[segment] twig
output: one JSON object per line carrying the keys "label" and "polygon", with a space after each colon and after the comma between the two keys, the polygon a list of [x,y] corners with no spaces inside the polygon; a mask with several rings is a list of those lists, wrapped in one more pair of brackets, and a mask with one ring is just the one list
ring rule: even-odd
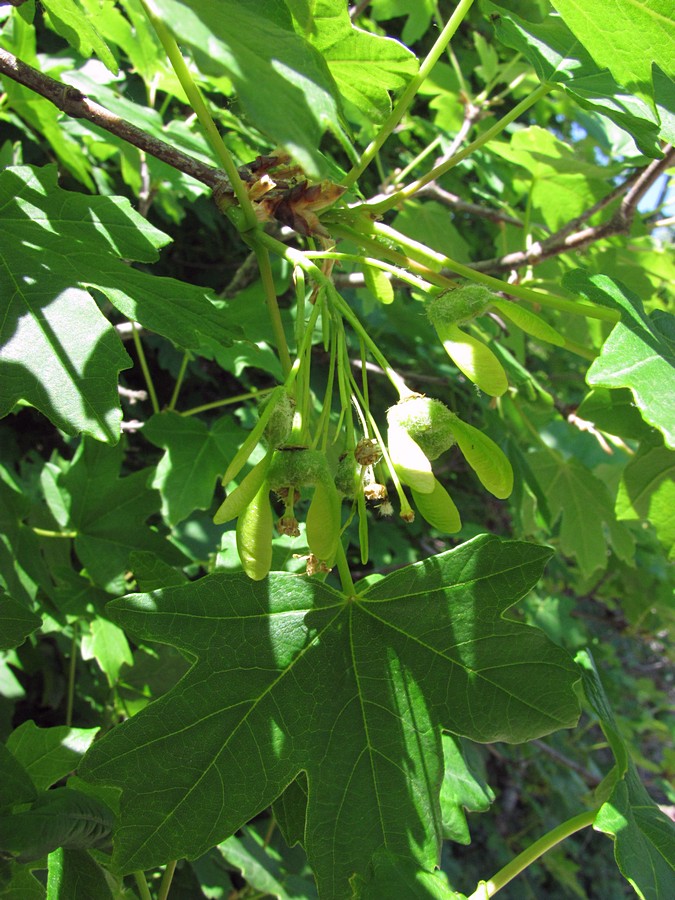
{"label": "twig", "polygon": [[360,1],[349,9],[349,15],[351,20],[354,21],[367,7],[370,4],[371,0],[358,0]]}
{"label": "twig", "polygon": [[[578,251],[602,239],[615,235],[628,233],[640,200],[652,185],[675,160],[675,148],[667,147],[663,158],[652,162],[637,177],[633,176],[620,187],[627,190],[617,212],[606,222],[597,226],[589,226],[569,233],[569,224],[554,235],[543,241],[535,243],[525,251],[514,252],[498,258],[472,263],[471,268],[477,271],[492,272],[513,269],[528,265],[535,265],[547,259],[573,250]],[[624,191],[617,188],[599,203],[607,205]],[[587,220],[597,211],[597,204],[572,224]]]}
{"label": "twig", "polygon": [[602,779],[589,771],[580,764],[538,739],[533,739],[530,743],[534,745],[539,749],[565,768],[571,769],[581,776],[590,787],[595,787],[600,784]]}
{"label": "twig", "polygon": [[[405,370],[399,368],[397,371],[407,380],[422,383],[438,384],[447,385],[447,379],[439,376],[421,374],[419,371]],[[378,365],[369,361],[365,361],[365,367],[360,358],[350,358],[350,364],[352,367],[360,370],[364,368],[367,371],[387,378],[386,372]]]}
{"label": "twig", "polygon": [[0,73],[27,87],[47,99],[68,116],[87,120],[195,179],[213,189],[230,190],[229,181],[221,170],[206,164],[142,130],[91,100],[77,88],[59,81],[38,71],[4,50],[0,48]]}
{"label": "twig", "polygon": [[441,188],[435,181],[420,189],[417,195],[420,198],[428,198],[439,202],[454,209],[497,222],[502,222],[523,228],[522,222],[516,218],[497,210],[464,200],[452,193]]}

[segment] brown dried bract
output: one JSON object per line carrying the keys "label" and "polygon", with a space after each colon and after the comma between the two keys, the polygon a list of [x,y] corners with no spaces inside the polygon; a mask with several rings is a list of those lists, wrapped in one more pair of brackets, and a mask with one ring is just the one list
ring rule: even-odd
{"label": "brown dried bract", "polygon": [[388,491],[385,485],[373,482],[364,486],[364,496],[367,502],[383,502],[388,500]]}
{"label": "brown dried bract", "polygon": [[295,537],[299,536],[300,533],[298,520],[294,516],[286,515],[280,518],[276,523],[276,527],[279,534]]}
{"label": "brown dried bract", "polygon": [[363,466],[371,466],[376,464],[382,457],[382,452],[379,444],[376,439],[368,438],[364,438],[359,441],[355,447],[354,454],[356,461]]}
{"label": "brown dried bract", "polygon": [[[318,219],[317,212],[333,204],[346,191],[343,187],[326,180],[312,185],[307,181],[300,167],[292,163],[289,155],[282,151],[258,157],[251,163],[238,170],[245,185],[258,219],[262,222],[274,219],[303,235],[330,236]],[[232,192],[228,189],[220,199],[228,205],[233,201]]]}
{"label": "brown dried bract", "polygon": [[315,555],[310,553],[307,558],[306,571],[307,576],[312,576],[321,573],[326,573],[330,571],[330,569],[325,562],[318,559]]}

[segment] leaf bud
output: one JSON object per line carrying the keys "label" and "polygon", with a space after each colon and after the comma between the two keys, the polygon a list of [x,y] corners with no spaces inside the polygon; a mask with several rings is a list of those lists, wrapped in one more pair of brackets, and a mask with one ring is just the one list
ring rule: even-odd
{"label": "leaf bud", "polygon": [[484,285],[468,284],[458,288],[442,292],[430,300],[425,307],[429,320],[436,329],[440,325],[454,324],[459,325],[464,324],[483,314],[495,299],[495,295]]}

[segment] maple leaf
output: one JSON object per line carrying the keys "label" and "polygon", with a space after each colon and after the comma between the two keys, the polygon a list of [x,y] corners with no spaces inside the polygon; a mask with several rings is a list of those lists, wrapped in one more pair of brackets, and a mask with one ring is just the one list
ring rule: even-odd
{"label": "maple leaf", "polygon": [[56,166],[37,167],[19,166],[0,172],[0,297],[4,312],[0,326],[0,372],[6,384],[0,400],[0,416],[4,416],[22,399],[36,407],[68,434],[81,432],[114,444],[119,439],[121,415],[117,390],[117,373],[132,364],[117,335],[89,291],[98,290],[124,315],[186,349],[218,348],[231,344],[233,332],[204,289],[134,269],[123,260],[154,261],[168,238],[132,209],[128,199],[109,196],[88,196],[58,187]]}
{"label": "maple leaf", "polygon": [[[189,672],[164,696],[105,736],[87,754],[80,772],[84,778],[122,787],[122,810],[114,860],[122,872],[149,868],[175,857],[195,858],[235,831],[278,798],[302,771],[306,773],[309,794],[295,793],[306,806],[304,843],[323,898],[350,896],[349,881],[356,874],[368,879],[372,860],[383,851],[431,871],[438,860],[443,825],[438,796],[443,774],[442,729],[480,741],[523,741],[575,723],[579,710],[572,686],[579,676],[571,658],[538,630],[503,617],[503,613],[536,583],[551,552],[548,548],[483,535],[451,551],[393,573],[354,597],[307,578],[278,573],[258,583],[238,574],[215,574],[188,585],[120,598],[107,605],[110,618],[142,638],[172,645],[196,660]],[[144,777],[150,765],[154,779]]]}

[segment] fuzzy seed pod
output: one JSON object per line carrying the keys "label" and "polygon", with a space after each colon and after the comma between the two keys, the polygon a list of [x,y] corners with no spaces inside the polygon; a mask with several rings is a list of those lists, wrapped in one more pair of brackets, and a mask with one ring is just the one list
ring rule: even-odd
{"label": "fuzzy seed pod", "polygon": [[336,488],[340,494],[348,499],[352,499],[355,495],[358,489],[360,481],[360,468],[355,460],[353,451],[348,451],[341,456],[338,463],[334,481]]}
{"label": "fuzzy seed pod", "polygon": [[[296,402],[284,391],[277,402],[264,431],[264,439],[269,447],[276,448],[283,444],[291,434]],[[264,398],[260,403],[259,410],[262,414],[267,404],[269,398]]]}
{"label": "fuzzy seed pod", "polygon": [[493,301],[494,295],[489,289],[481,285],[469,284],[458,288],[442,292],[428,302],[425,308],[429,319],[433,326],[452,324],[461,325],[469,322],[486,311]]}
{"label": "fuzzy seed pod", "polygon": [[271,489],[277,492],[281,489],[292,485],[297,487],[314,485],[332,480],[325,455],[319,451],[302,448],[285,448],[276,451],[273,456],[268,478]]}
{"label": "fuzzy seed pod", "polygon": [[434,460],[453,445],[455,441],[452,426],[456,417],[441,401],[423,396],[414,396],[395,405],[387,411],[387,419],[390,426],[403,428],[422,450],[428,460]]}

